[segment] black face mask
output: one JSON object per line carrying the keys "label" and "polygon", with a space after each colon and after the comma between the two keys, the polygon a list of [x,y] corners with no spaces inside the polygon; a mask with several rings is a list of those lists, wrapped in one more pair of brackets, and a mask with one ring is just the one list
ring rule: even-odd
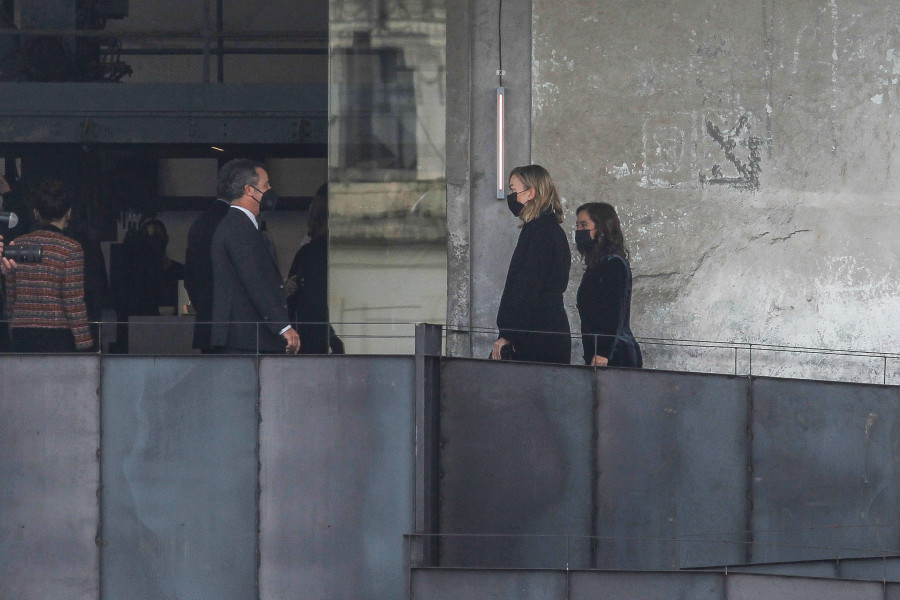
{"label": "black face mask", "polygon": [[260,212],[273,210],[277,204],[279,199],[275,191],[269,188],[262,196],[260,202]]}
{"label": "black face mask", "polygon": [[260,212],[269,211],[274,209],[279,199],[275,191],[271,188],[264,193],[256,187],[252,186],[251,187],[262,194],[261,199],[257,200]]}
{"label": "black face mask", "polygon": [[517,199],[517,193],[513,192],[507,195],[507,201],[508,207],[513,216],[518,217],[524,207]]}
{"label": "black face mask", "polygon": [[586,254],[590,252],[594,247],[596,243],[594,239],[591,236],[591,230],[582,229],[584,230],[575,230],[575,243],[579,250]]}

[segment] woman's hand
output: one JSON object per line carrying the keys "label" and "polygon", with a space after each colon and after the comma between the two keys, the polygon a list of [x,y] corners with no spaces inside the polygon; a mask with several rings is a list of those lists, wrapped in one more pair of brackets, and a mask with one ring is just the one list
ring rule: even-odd
{"label": "woman's hand", "polygon": [[591,362],[591,366],[597,366],[604,367],[608,365],[608,358],[598,355],[594,355],[594,356]]}
{"label": "woman's hand", "polygon": [[496,340],[493,344],[491,355],[491,359],[496,360],[501,360],[501,351],[503,347],[512,344],[509,340],[501,337]]}

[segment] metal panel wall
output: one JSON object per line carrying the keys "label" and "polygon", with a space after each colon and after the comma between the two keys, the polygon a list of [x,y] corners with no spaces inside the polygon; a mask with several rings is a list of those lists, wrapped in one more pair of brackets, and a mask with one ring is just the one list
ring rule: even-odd
{"label": "metal panel wall", "polygon": [[728,575],[728,600],[883,600],[885,591],[883,583],[878,582],[856,582],[821,579],[740,574]]}
{"label": "metal panel wall", "polygon": [[889,387],[791,380],[753,379],[753,458],[754,474],[752,487],[754,544],[751,558],[753,563],[842,557],[879,556],[884,550],[891,554],[900,554],[900,417],[897,389]]}
{"label": "metal panel wall", "polygon": [[688,573],[532,570],[413,569],[411,576],[411,600],[469,600],[473,598],[555,600],[631,600],[636,598],[663,600],[898,600],[898,586],[877,582],[847,581],[766,575]]}
{"label": "metal panel wall", "polygon": [[252,600],[256,598],[258,380],[255,357],[137,358],[104,358],[102,382],[103,422],[102,459],[103,494],[102,513],[102,590],[104,600],[158,600],[162,598],[215,598],[219,600]]}
{"label": "metal panel wall", "polygon": [[412,357],[324,356],[320,357],[268,357],[261,359],[261,469],[260,596],[263,600],[287,598],[329,599],[334,598],[395,599],[403,596],[405,585],[403,535],[414,530],[414,480],[415,458],[414,407],[414,363]]}
{"label": "metal panel wall", "polygon": [[730,376],[606,369],[597,371],[599,401],[599,479],[597,509],[598,536],[618,537],[598,541],[598,568],[648,568],[663,569],[746,561],[745,536],[729,537],[722,532],[743,532],[747,525],[747,378]]}
{"label": "metal panel wall", "polygon": [[99,511],[97,493],[100,486],[97,453],[99,446],[99,358],[89,356],[7,357],[0,357],[0,522],[0,598],[20,600],[42,600],[53,598],[93,600],[99,596],[99,554],[96,544]]}
{"label": "metal panel wall", "polygon": [[718,600],[725,598],[725,576],[717,574],[679,573],[641,573],[599,572],[574,572],[570,574],[570,594],[567,600],[604,600],[663,599]]}
{"label": "metal panel wall", "polygon": [[[55,597],[120,599],[196,597],[234,598],[327,597],[397,598],[406,588],[402,535],[415,530],[415,359],[411,357],[177,357],[7,356],[0,361],[0,598],[30,599]],[[521,364],[446,358],[441,367],[440,422],[440,532],[493,537],[443,539],[439,563],[446,566],[589,567],[667,568],[768,560],[835,558],[897,549],[900,493],[895,456],[900,450],[896,388],[789,380]],[[895,579],[896,561],[843,561],[838,576]],[[648,544],[587,542],[592,534],[653,538]],[[752,523],[753,556],[740,554],[748,521]],[[744,597],[760,597],[768,589],[753,583]],[[786,597],[791,586],[776,585],[772,597]],[[96,461],[101,420],[103,435],[100,469]],[[101,521],[101,551],[94,541]],[[841,597],[831,586],[824,597]],[[752,480],[752,504],[745,498]]]}
{"label": "metal panel wall", "polygon": [[[592,488],[594,481],[594,410],[593,369],[458,359],[447,359],[443,365],[440,421],[441,445],[440,532],[460,534],[493,534],[487,538],[441,538],[440,565],[550,568],[590,566],[590,544],[578,539],[569,540],[561,536],[591,536]],[[547,538],[495,537],[499,535],[545,535],[558,536]]]}
{"label": "metal panel wall", "polygon": [[410,576],[410,599],[416,600],[567,600],[567,573],[553,570],[533,570],[413,569]]}

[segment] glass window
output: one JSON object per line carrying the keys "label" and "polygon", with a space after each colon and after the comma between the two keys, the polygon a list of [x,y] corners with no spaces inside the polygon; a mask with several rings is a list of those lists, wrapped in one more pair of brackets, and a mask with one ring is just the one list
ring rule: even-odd
{"label": "glass window", "polygon": [[348,352],[385,353],[411,353],[414,347],[413,322],[446,322],[446,308],[445,63],[445,1],[421,0],[331,0],[329,32],[330,59],[329,134],[329,315]]}

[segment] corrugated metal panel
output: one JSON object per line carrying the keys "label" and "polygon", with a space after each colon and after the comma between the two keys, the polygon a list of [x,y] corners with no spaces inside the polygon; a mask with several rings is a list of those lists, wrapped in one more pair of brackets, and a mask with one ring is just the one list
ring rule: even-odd
{"label": "corrugated metal panel", "polygon": [[414,366],[413,357],[322,357],[268,357],[261,360],[261,533],[260,597],[264,600],[278,600],[284,598],[394,600],[403,596],[405,585],[403,535],[414,529]]}
{"label": "corrugated metal panel", "polygon": [[754,379],[752,521],[754,533],[753,562],[767,562],[878,555],[882,549],[895,554],[900,550],[900,416],[897,389],[888,387],[791,380]]}
{"label": "corrugated metal panel", "polygon": [[570,574],[570,591],[569,600],[630,600],[637,599],[670,600],[722,600],[725,596],[725,576],[716,574],[678,573],[622,573],[593,571],[595,572],[574,572]]}
{"label": "corrugated metal panel", "polygon": [[411,600],[567,600],[567,579],[565,571],[508,570],[436,569],[415,569],[410,573]]}
{"label": "corrugated metal panel", "polygon": [[159,600],[165,598],[215,598],[219,600],[252,600],[256,599],[257,475],[257,374],[255,358],[126,358],[104,358],[102,384],[103,563],[103,600]]}
{"label": "corrugated metal panel", "polygon": [[[593,469],[594,402],[592,369],[451,359],[443,365],[440,425],[441,433],[440,531],[446,533],[533,535],[537,534],[586,536],[591,534]],[[571,544],[566,538],[441,538],[440,565],[550,568],[590,566],[590,544]]]}
{"label": "corrugated metal panel", "polygon": [[896,587],[875,582],[856,582],[800,577],[788,577],[768,575],[646,572],[576,571],[535,570],[413,569],[411,576],[411,600],[521,599],[559,600],[632,600],[636,598],[658,600],[880,600],[896,600]]}
{"label": "corrugated metal panel", "polygon": [[735,574],[727,576],[727,600],[884,600],[884,588],[881,583],[869,582],[855,582],[797,577],[785,577],[761,575]]}
{"label": "corrugated metal panel", "polygon": [[[634,539],[599,540],[597,566],[603,568],[665,569],[745,561],[746,549],[742,533],[747,527],[747,380],[741,377],[611,369],[598,371],[599,409],[599,477],[597,515],[598,535]],[[727,532],[739,532],[729,538]]]}
{"label": "corrugated metal panel", "polygon": [[99,445],[99,358],[85,356],[31,356],[27,357],[0,357],[0,502],[0,597],[18,600],[42,600],[53,598],[93,600],[99,597],[99,552],[95,543],[99,517],[98,496],[100,470],[97,457]]}

